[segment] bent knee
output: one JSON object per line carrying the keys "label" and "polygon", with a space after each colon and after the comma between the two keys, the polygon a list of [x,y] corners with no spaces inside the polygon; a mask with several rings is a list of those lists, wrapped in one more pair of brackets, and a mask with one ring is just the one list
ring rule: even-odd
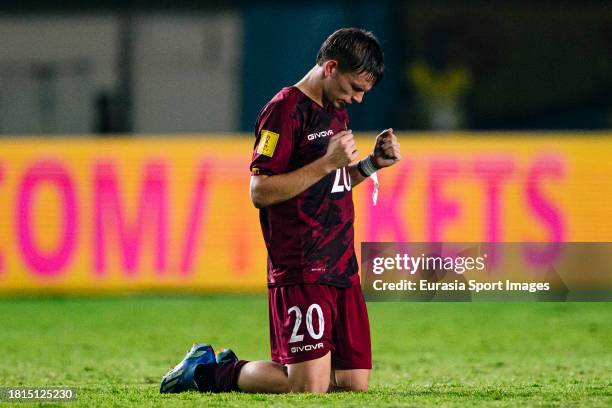
{"label": "bent knee", "polygon": [[243,366],[238,377],[238,386],[241,391],[250,392],[279,393],[285,393],[289,392],[289,384],[286,372],[285,367],[276,363],[265,361],[252,361]]}
{"label": "bent knee", "polygon": [[343,383],[345,384],[340,383],[336,385],[337,389],[342,391],[359,392],[368,392],[369,383],[367,379],[361,380],[357,380],[353,379],[350,383]]}
{"label": "bent knee", "polygon": [[329,382],[325,382],[320,380],[314,380],[307,381],[290,381],[290,392],[299,393],[326,393],[329,389]]}
{"label": "bent knee", "polygon": [[368,391],[369,385],[370,370],[365,370],[357,369],[355,370],[337,370],[333,378],[334,385],[339,390],[345,391],[362,392]]}
{"label": "bent knee", "polygon": [[366,381],[363,383],[351,384],[350,388],[349,386],[349,391],[358,392],[367,392],[368,390],[369,385],[367,381]]}
{"label": "bent knee", "polygon": [[329,391],[330,385],[330,371],[331,373],[330,351],[325,356],[312,360],[288,365],[288,373],[289,387],[291,392],[302,393],[325,393]]}

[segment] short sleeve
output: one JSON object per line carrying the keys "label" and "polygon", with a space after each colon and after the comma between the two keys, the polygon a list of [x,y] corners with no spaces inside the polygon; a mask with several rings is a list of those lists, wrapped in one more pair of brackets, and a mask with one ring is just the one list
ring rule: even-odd
{"label": "short sleeve", "polygon": [[256,137],[252,159],[250,167],[252,174],[257,175],[261,174],[268,175],[280,174],[286,172],[293,150],[295,132],[299,129],[299,121],[296,115],[295,108],[292,110],[286,101],[277,101],[267,105],[262,111],[258,119],[256,126]]}

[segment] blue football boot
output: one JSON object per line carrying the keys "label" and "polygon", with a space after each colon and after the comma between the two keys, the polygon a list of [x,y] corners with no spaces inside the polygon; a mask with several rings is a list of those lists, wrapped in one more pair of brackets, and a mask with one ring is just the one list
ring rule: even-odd
{"label": "blue football boot", "polygon": [[208,344],[194,344],[182,361],[168,372],[162,379],[160,389],[160,393],[177,393],[191,390],[195,391],[199,390],[195,380],[195,372],[197,367],[202,366],[212,366],[217,364],[213,348]]}
{"label": "blue football boot", "polygon": [[238,361],[238,358],[234,352],[230,349],[228,349],[222,348],[216,355],[216,360],[219,365]]}

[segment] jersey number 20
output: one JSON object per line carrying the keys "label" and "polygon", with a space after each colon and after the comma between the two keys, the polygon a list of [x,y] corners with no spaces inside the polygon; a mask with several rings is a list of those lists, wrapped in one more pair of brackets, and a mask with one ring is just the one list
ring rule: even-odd
{"label": "jersey number 20", "polygon": [[[319,304],[314,303],[307,309],[306,318],[306,327],[309,334],[315,340],[319,339],[323,336],[324,330],[324,319],[322,310]],[[298,334],[302,320],[302,312],[298,306],[294,306],[288,309],[289,314],[295,311],[295,322],[289,343],[301,342],[304,338],[304,334]],[[313,317],[313,312],[316,310],[318,317],[318,332],[315,332],[312,321]]]}
{"label": "jersey number 20", "polygon": [[347,168],[343,167],[336,170],[335,180],[331,192],[332,193],[342,192],[351,190],[351,181],[349,176],[347,173]]}

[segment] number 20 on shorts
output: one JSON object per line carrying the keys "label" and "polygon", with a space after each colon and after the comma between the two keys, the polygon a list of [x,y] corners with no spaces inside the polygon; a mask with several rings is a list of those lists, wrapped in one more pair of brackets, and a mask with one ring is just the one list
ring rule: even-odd
{"label": "number 20 on shorts", "polygon": [[[323,336],[324,330],[324,317],[320,305],[314,303],[308,307],[306,314],[306,328],[309,334],[313,339],[318,340]],[[287,310],[289,314],[295,313],[295,321],[291,337],[288,343],[294,343],[304,341],[304,334],[299,334],[301,328],[302,318],[302,312],[298,306],[293,306]],[[317,312],[318,320],[318,330],[316,333],[313,324],[313,314],[315,310]]]}

